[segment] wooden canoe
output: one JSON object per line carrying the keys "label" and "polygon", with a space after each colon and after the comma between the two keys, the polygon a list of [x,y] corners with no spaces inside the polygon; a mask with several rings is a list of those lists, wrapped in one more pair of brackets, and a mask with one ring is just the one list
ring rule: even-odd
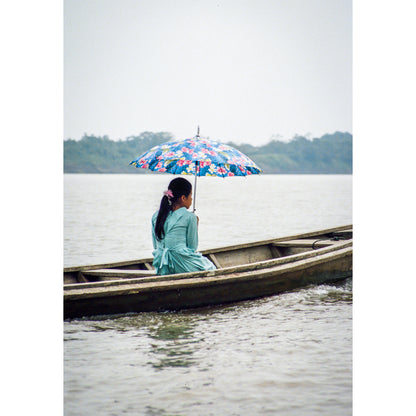
{"label": "wooden canoe", "polygon": [[217,266],[217,270],[161,276],[155,274],[151,258],[107,264],[72,267],[64,268],[64,319],[86,316],[135,312],[176,310],[220,304],[257,298],[281,293],[302,286],[332,282],[352,276],[352,225],[340,227],[286,237],[201,251],[203,255],[207,257]]}

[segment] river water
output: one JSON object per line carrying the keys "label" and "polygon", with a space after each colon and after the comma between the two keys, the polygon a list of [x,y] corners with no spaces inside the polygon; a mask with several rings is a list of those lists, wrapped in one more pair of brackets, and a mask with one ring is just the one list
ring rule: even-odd
{"label": "river water", "polygon": [[[65,415],[156,415],[165,416],[194,415],[348,415],[352,413],[352,278],[335,285],[312,286],[276,296],[224,306],[172,313],[143,313],[73,320],[64,322],[64,399]],[[278,237],[352,223],[352,177],[348,175],[259,175],[245,178],[198,178],[196,206],[200,222],[199,231],[200,249]],[[64,262],[66,266],[134,259],[151,256],[150,217],[157,208],[163,191],[174,176],[162,175],[64,175]]]}

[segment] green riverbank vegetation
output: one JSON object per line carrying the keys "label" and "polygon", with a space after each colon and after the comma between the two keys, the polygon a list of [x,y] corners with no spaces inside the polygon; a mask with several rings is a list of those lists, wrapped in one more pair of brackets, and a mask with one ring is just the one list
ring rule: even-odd
{"label": "green riverbank vegetation", "polygon": [[[255,146],[248,144],[235,144],[231,142],[226,143],[239,150],[254,160],[263,170],[265,174],[352,174],[352,134],[345,132],[336,132],[332,134],[326,134],[319,138],[308,139],[302,136],[296,136],[289,142],[273,140],[263,146]],[[169,132],[144,132],[136,136],[130,136],[123,140],[111,140],[106,136],[85,135],[79,140],[68,139],[64,141],[64,173],[125,173],[140,174],[151,173],[145,169],[139,169],[128,165],[131,161],[154,146],[175,139]]]}

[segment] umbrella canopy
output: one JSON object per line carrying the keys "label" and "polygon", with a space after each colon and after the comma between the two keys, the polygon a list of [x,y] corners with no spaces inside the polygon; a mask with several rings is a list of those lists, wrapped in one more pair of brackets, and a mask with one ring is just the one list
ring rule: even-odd
{"label": "umbrella canopy", "polygon": [[176,174],[184,174],[195,175],[195,188],[194,193],[196,193],[196,176],[217,176],[221,177],[244,176],[258,174],[263,171],[248,157],[233,147],[205,138],[200,138],[198,128],[198,133],[195,137],[179,141],[171,141],[154,147],[131,162],[130,165],[155,171]]}

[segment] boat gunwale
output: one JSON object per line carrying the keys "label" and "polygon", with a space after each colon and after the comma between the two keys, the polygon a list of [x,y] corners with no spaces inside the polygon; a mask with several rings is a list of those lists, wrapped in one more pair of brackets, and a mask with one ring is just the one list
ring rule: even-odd
{"label": "boat gunwale", "polygon": [[[294,235],[264,240],[260,240],[253,242],[242,243],[236,245],[216,247],[216,248],[200,250],[200,253],[204,256],[221,252],[232,251],[248,248],[277,243],[280,241],[285,241],[299,239],[304,239],[309,237],[318,236],[335,232],[353,229],[353,225],[346,225],[322,230],[318,230]],[[120,261],[121,262],[94,264],[96,265],[85,265],[64,267],[64,273],[79,272],[97,269],[109,269],[143,263],[153,263],[153,257],[140,259]],[[219,270],[224,270],[227,268],[223,268]],[[69,284],[65,284],[66,287]]]}

